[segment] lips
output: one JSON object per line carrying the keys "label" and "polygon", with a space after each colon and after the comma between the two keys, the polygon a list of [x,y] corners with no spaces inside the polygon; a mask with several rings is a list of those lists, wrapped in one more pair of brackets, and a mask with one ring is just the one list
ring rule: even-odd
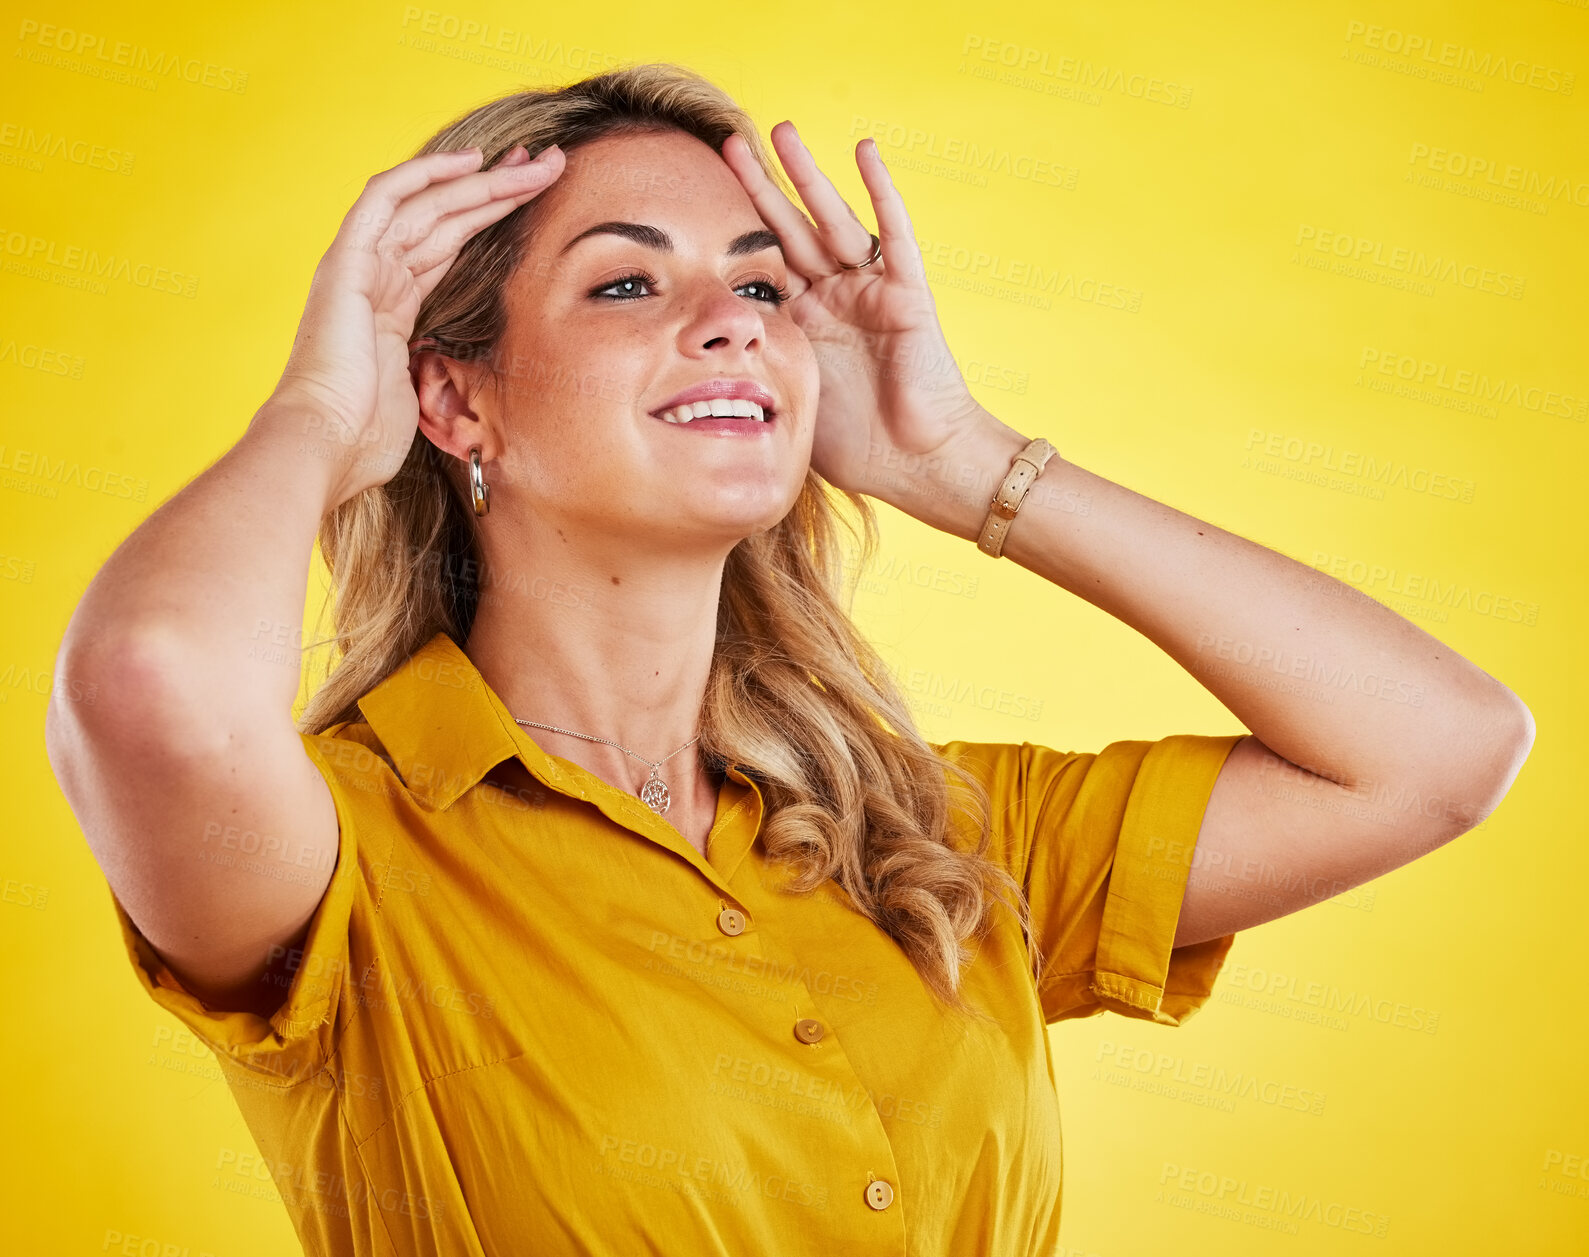
{"label": "lips", "polygon": [[771,423],[777,415],[776,401],[767,389],[754,380],[720,378],[703,382],[678,393],[661,406],[650,412],[653,416],[674,423],[687,423],[706,418],[739,418]]}
{"label": "lips", "polygon": [[755,403],[744,399],[727,399],[720,398],[707,401],[697,401],[662,410],[656,416],[669,422],[682,424],[710,418],[740,418],[754,421],[771,422],[771,414]]}

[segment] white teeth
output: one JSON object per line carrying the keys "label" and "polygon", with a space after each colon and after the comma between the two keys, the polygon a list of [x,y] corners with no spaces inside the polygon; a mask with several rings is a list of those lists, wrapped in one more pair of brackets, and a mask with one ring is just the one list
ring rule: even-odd
{"label": "white teeth", "polygon": [[687,423],[696,418],[715,417],[747,417],[766,422],[766,414],[761,406],[745,399],[712,399],[714,400],[683,404],[660,413],[659,417],[671,423]]}

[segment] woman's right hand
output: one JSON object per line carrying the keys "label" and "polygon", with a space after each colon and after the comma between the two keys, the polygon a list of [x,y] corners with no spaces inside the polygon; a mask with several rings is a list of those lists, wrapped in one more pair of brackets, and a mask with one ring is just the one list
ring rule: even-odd
{"label": "woman's right hand", "polygon": [[291,415],[301,442],[332,460],[328,509],[392,478],[403,464],[418,426],[419,408],[411,376],[409,344],[419,308],[470,237],[532,199],[553,182],[565,167],[564,153],[553,145],[530,162],[523,146],[516,147],[490,170],[477,170],[483,154],[475,148],[419,155],[373,176],[344,219],[331,246],[317,266],[286,370],[260,414]]}

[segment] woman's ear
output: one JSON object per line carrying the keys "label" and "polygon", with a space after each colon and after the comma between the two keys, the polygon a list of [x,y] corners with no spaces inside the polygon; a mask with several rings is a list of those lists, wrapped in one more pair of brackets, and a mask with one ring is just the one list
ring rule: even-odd
{"label": "woman's ear", "polygon": [[494,425],[479,366],[458,361],[428,347],[422,342],[411,350],[409,370],[419,407],[418,425],[429,441],[442,450],[466,461],[470,447],[481,445],[483,461],[491,461],[499,454],[492,429]]}

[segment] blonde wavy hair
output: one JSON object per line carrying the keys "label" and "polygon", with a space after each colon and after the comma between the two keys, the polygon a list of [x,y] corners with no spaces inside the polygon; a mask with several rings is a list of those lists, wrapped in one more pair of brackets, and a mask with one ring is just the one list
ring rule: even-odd
{"label": "blonde wavy hair", "polygon": [[[801,494],[779,525],[740,541],[727,557],[698,743],[706,763],[720,771],[736,761],[757,781],[766,803],[762,840],[769,859],[790,869],[787,891],[806,894],[832,879],[860,911],[897,942],[928,988],[946,1006],[982,1019],[961,993],[962,972],[1005,895],[1033,952],[1028,905],[1015,878],[988,856],[990,798],[979,780],[927,745],[882,659],[851,624],[854,584],[846,589],[835,492],[847,499],[859,519],[860,571],[875,557],[879,529],[868,498],[835,488],[809,468]],[[308,701],[297,727],[310,735],[360,718],[357,701],[439,631],[466,643],[485,577],[465,468],[418,433],[396,477],[341,504],[323,519],[318,540],[332,580],[334,637],[311,645],[337,648],[341,656]],[[677,129],[719,151],[730,132],[740,133],[767,173],[795,199],[748,117],[722,90],[689,70],[665,63],[624,67],[551,90],[526,91],[482,103],[435,133],[414,155],[479,146],[485,168],[520,143],[532,157],[554,142],[565,150],[613,134]],[[502,295],[533,231],[535,200],[473,235],[419,310],[411,343],[459,361],[492,361],[506,324]],[[951,793],[970,819],[975,845],[955,845]]]}

